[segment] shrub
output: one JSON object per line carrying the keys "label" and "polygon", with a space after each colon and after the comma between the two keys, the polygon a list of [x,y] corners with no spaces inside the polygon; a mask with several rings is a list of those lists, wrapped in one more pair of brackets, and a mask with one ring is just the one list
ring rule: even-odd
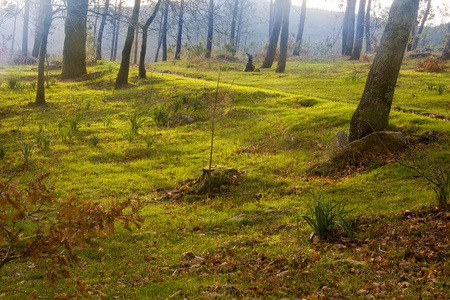
{"label": "shrub", "polygon": [[100,141],[100,138],[94,133],[90,136],[89,140],[94,147],[96,147]]}
{"label": "shrub", "polygon": [[446,84],[440,83],[437,86],[437,90],[440,96],[441,95],[442,95],[444,91],[445,91],[447,87],[446,88]]}
{"label": "shrub", "polygon": [[14,77],[10,77],[8,80],[8,84],[10,89],[15,89],[20,83],[19,79]]}
{"label": "shrub", "polygon": [[418,62],[417,65],[417,69],[418,71],[435,72],[441,72],[445,70],[447,62],[436,58],[427,58],[422,62]]}
{"label": "shrub", "polygon": [[325,239],[336,226],[340,227],[351,236],[353,236],[353,231],[346,219],[349,212],[345,210],[345,205],[338,203],[334,203],[330,201],[323,200],[321,193],[317,194],[312,191],[313,201],[307,204],[307,213],[300,215],[300,218],[304,219],[311,227],[316,235],[318,235],[320,239]]}

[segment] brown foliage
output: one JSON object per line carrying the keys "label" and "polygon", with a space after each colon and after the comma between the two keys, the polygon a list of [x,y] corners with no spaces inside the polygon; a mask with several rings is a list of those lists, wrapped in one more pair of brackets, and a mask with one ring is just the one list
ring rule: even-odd
{"label": "brown foliage", "polygon": [[422,62],[418,62],[417,65],[417,69],[418,71],[435,72],[441,72],[445,70],[446,68],[446,61],[435,58],[427,58]]}
{"label": "brown foliage", "polygon": [[[35,263],[42,265],[47,264],[47,276],[51,283],[55,283],[59,277],[67,278],[71,276],[69,269],[76,263],[81,266],[80,259],[75,252],[75,248],[84,248],[88,246],[85,240],[97,236],[112,236],[115,231],[115,221],[119,220],[126,229],[131,230],[130,224],[135,224],[138,228],[143,220],[138,214],[140,204],[128,200],[121,203],[112,203],[107,210],[100,202],[87,202],[76,200],[71,193],[66,200],[54,199],[53,194],[53,188],[46,186],[42,181],[50,175],[48,173],[39,175],[37,180],[29,182],[27,188],[20,190],[16,181],[10,184],[11,180],[0,180],[0,268],[10,261],[21,258],[30,258]],[[131,213],[126,215],[123,211],[131,206]]]}

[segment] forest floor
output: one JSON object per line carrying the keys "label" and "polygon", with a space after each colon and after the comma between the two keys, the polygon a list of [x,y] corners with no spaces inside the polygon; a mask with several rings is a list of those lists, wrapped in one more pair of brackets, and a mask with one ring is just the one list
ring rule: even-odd
{"label": "forest floor", "polygon": [[[17,181],[22,189],[41,172],[50,172],[47,184],[55,187],[55,196],[66,200],[71,192],[76,199],[99,201],[105,204],[129,199],[141,201],[140,215],[146,220],[140,228],[133,227],[131,232],[119,227],[114,236],[87,239],[88,248],[76,250],[84,265],[70,268],[71,277],[50,285],[46,277],[47,266],[24,259],[12,261],[0,269],[0,299],[47,298],[66,298],[82,286],[85,293],[94,299],[247,299],[251,298],[290,299],[450,299],[450,212],[437,208],[436,194],[431,183],[409,165],[432,179],[450,164],[450,71],[433,73],[416,70],[417,59],[405,58],[395,92],[389,127],[391,131],[407,131],[409,146],[404,151],[387,155],[367,155],[349,158],[346,165],[328,176],[315,176],[314,169],[340,152],[329,142],[339,130],[348,132],[350,119],[362,94],[371,62],[350,62],[342,58],[293,58],[288,61],[286,73],[277,75],[272,68],[250,73],[241,72],[246,62],[235,63],[217,59],[173,61],[151,64],[145,80],[137,79],[137,68],[130,68],[130,85],[117,91],[113,87],[119,64],[103,61],[90,65],[84,80],[64,81],[58,80],[59,70],[51,70],[45,107],[33,105],[37,66],[0,66],[0,177]],[[344,205],[354,231],[352,237],[337,228],[324,240],[311,235],[312,229],[300,217],[306,210],[314,195]],[[225,167],[221,177],[206,189],[199,182],[210,162],[212,123],[214,118],[212,165]],[[27,225],[24,240],[34,229]]]}

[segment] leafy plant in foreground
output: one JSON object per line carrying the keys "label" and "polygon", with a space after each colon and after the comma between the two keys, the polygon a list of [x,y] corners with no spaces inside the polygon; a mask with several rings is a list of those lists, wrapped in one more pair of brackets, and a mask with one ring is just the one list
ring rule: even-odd
{"label": "leafy plant in foreground", "polygon": [[129,131],[135,135],[137,135],[139,130],[139,129],[144,130],[143,126],[145,122],[145,118],[136,116],[138,115],[136,113],[135,111],[134,114],[129,114],[127,119],[129,126]]}
{"label": "leafy plant in foreground", "polygon": [[[108,210],[101,204],[97,202],[87,202],[76,200],[71,193],[66,200],[58,200],[53,197],[53,189],[46,186],[43,182],[50,174],[40,174],[37,179],[28,183],[28,187],[22,190],[18,188],[18,182],[11,183],[11,179],[0,179],[0,269],[6,264],[21,258],[29,258],[36,263],[47,266],[47,278],[54,284],[61,277],[67,278],[71,277],[70,268],[74,263],[80,263],[80,259],[75,251],[75,247],[84,248],[88,246],[84,240],[97,236],[112,236],[115,231],[115,221],[119,220],[125,228],[131,231],[130,224],[135,224],[138,228],[143,221],[137,212],[140,208],[140,203],[132,203],[130,199],[121,203],[113,203]],[[32,232],[25,232],[31,226],[36,229]],[[125,214],[123,210],[131,208],[130,214]]]}
{"label": "leafy plant in foreground", "polygon": [[428,83],[427,84],[427,89],[428,91],[432,91],[435,85],[434,83],[430,82]]}
{"label": "leafy plant in foreground", "polygon": [[154,121],[157,126],[168,126],[169,120],[169,113],[165,105],[161,104],[159,104],[155,106],[153,110],[153,117]]}
{"label": "leafy plant in foreground", "polygon": [[28,163],[30,158],[33,153],[34,148],[32,143],[23,142],[23,141],[19,143],[19,147],[24,158],[26,164],[27,163]]}
{"label": "leafy plant in foreground", "polygon": [[446,89],[446,84],[440,83],[437,86],[437,90],[440,96],[441,95],[443,94],[443,93]]}
{"label": "leafy plant in foreground", "polygon": [[38,147],[42,148],[47,149],[50,147],[50,143],[52,138],[52,136],[47,130],[43,124],[39,124],[39,129],[36,135],[36,140]]}
{"label": "leafy plant in foreground", "polygon": [[322,199],[322,193],[317,194],[311,191],[314,200],[307,204],[307,213],[300,215],[300,218],[304,219],[308,224],[313,229],[314,233],[318,235],[320,239],[325,239],[328,235],[336,226],[340,227],[351,236],[353,236],[353,230],[350,225],[346,220],[346,218],[349,212],[345,210],[345,206],[339,203],[325,200]]}
{"label": "leafy plant in foreground", "polygon": [[100,138],[94,133],[90,136],[89,140],[94,147],[96,147],[100,141]]}

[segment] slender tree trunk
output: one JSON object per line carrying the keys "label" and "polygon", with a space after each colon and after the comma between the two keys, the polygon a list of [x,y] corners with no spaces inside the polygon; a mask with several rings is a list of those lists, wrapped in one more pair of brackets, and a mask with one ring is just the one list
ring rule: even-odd
{"label": "slender tree trunk", "polygon": [[370,29],[371,21],[371,10],[372,0],[368,0],[365,19],[365,33],[366,49],[366,53],[368,53],[372,52],[371,41],[371,27]]}
{"label": "slender tree trunk", "polygon": [[162,61],[167,61],[167,42],[168,22],[168,14],[169,10],[170,0],[166,0],[164,14],[163,28],[162,37]]}
{"label": "slender tree trunk", "polygon": [[208,31],[206,47],[206,51],[205,58],[211,58],[212,52],[213,33],[214,19],[214,0],[210,0],[209,4],[208,21]]}
{"label": "slender tree trunk", "polygon": [[137,62],[138,49],[139,41],[139,25],[137,25],[135,29],[135,33],[134,48],[133,62],[136,66]]}
{"label": "slender tree trunk", "polygon": [[[450,37],[449,35],[448,40],[445,47],[444,48],[443,52],[440,58],[442,60],[449,60],[450,58]],[[449,25],[449,30],[450,28],[450,23]]]}
{"label": "slender tree trunk", "polygon": [[106,0],[105,5],[103,12],[99,30],[98,32],[97,41],[96,56],[96,60],[101,60],[102,58],[102,42],[103,34],[109,7],[110,0]]}
{"label": "slender tree trunk", "polygon": [[260,68],[271,68],[275,58],[278,41],[280,33],[283,13],[283,9],[282,5],[284,0],[275,0],[274,9],[274,17],[273,22],[272,31],[269,38],[269,43],[266,51],[266,55],[264,60]]}
{"label": "slender tree trunk", "polygon": [[300,54],[302,39],[304,28],[305,21],[306,15],[306,0],[303,0],[302,2],[302,6],[301,11],[300,20],[297,34],[295,46],[293,53],[294,56],[299,56]]}
{"label": "slender tree trunk", "polygon": [[358,15],[356,26],[356,33],[354,46],[350,60],[359,60],[361,55],[362,47],[363,43],[364,33],[365,8],[366,0],[360,0],[359,6]]}
{"label": "slender tree trunk", "polygon": [[124,46],[122,53],[121,65],[116,79],[115,85],[115,89],[118,89],[127,84],[128,84],[128,78],[130,63],[131,49],[133,44],[135,29],[137,25],[138,21],[140,5],[140,0],[134,0],[134,6],[131,19],[129,24],[126,38]]}
{"label": "slender tree trunk", "polygon": [[427,0],[427,6],[422,19],[416,35],[413,40],[412,50],[415,50],[417,47],[419,40],[424,28],[424,26],[427,20],[431,6],[431,0]]}
{"label": "slender tree trunk", "polygon": [[181,0],[179,10],[180,8],[178,19],[178,29],[176,45],[175,58],[175,60],[179,60],[180,58],[181,49],[182,41],[183,24],[184,8],[184,0]]}
{"label": "slender tree trunk", "polygon": [[165,18],[161,17],[160,20],[159,29],[158,42],[156,51],[155,58],[154,62],[158,62],[159,54],[160,49],[162,44],[162,37],[163,19]]}
{"label": "slender tree trunk", "polygon": [[235,52],[239,51],[240,47],[240,43],[242,28],[242,21],[244,6],[245,0],[241,0],[241,3],[240,8],[238,21],[236,34],[235,43]]}
{"label": "slender tree trunk", "polygon": [[157,14],[162,0],[158,0],[158,1],[152,14],[147,20],[143,27],[142,39],[140,56],[139,61],[139,77],[143,79],[146,78],[145,61],[147,42],[148,30],[150,26],[154,20]]}
{"label": "slender tree trunk", "polygon": [[111,46],[110,61],[113,61],[114,52],[115,36],[116,27],[117,9],[117,0],[115,0],[114,9],[114,16],[112,22],[112,37]]}
{"label": "slender tree trunk", "polygon": [[356,0],[348,0],[347,2],[347,6],[345,14],[347,17],[344,16],[343,33],[343,49],[342,54],[344,55],[351,56],[353,48],[354,39],[355,33],[355,18]]}
{"label": "slender tree trunk", "polygon": [[31,55],[35,58],[38,58],[39,54],[40,45],[42,37],[43,29],[43,21],[44,17],[42,14],[41,10],[39,10],[37,20],[35,31],[35,37],[32,51]]}
{"label": "slender tree trunk", "polygon": [[351,120],[350,125],[349,142],[360,139],[374,131],[381,131],[387,129],[389,115],[391,107],[398,75],[404,55],[409,36],[411,25],[415,20],[414,16],[419,4],[419,0],[394,0],[389,13],[389,16],[385,30],[383,34],[382,42],[378,50],[367,78],[366,85],[360,102]]}
{"label": "slender tree trunk", "polygon": [[22,38],[22,55],[23,57],[27,57],[28,55],[28,36],[29,18],[30,4],[30,0],[25,0],[24,13],[23,31]]}
{"label": "slender tree trunk", "polygon": [[235,0],[232,15],[231,27],[230,32],[230,44],[232,47],[232,56],[234,56],[236,52],[235,45],[235,41],[236,25],[238,12],[239,4],[239,0]]}
{"label": "slender tree trunk", "polygon": [[86,48],[87,26],[86,28],[87,13],[89,0],[67,0],[68,6],[67,15],[65,23],[65,36],[63,52],[63,60],[61,78],[66,79],[78,78],[87,73],[86,64]]}
{"label": "slender tree trunk", "polygon": [[94,0],[94,10],[95,18],[93,32],[94,37],[93,35],[94,45],[97,39],[97,31],[98,15],[100,8],[99,4],[99,0]]}
{"label": "slender tree trunk", "polygon": [[418,14],[418,9],[415,13],[414,21],[411,27],[410,36],[409,43],[408,41],[407,48],[407,52],[412,51],[412,45],[414,40],[416,36],[416,26]]}
{"label": "slender tree trunk", "polygon": [[122,13],[122,0],[119,0],[119,6],[118,11],[117,22],[115,36],[115,42],[113,50],[114,50],[113,60],[115,61],[117,57],[118,42],[120,30],[120,26]]}
{"label": "slender tree trunk", "polygon": [[38,64],[38,75],[36,96],[35,103],[41,105],[46,103],[45,98],[45,77],[44,73],[45,69],[45,61],[47,50],[47,46],[48,36],[52,20],[52,7],[51,0],[40,0],[40,10],[44,18],[43,23],[42,34],[39,53]]}
{"label": "slender tree trunk", "polygon": [[13,58],[14,53],[14,49],[16,28],[17,17],[17,13],[15,13],[13,27],[12,37],[11,44],[10,57]]}
{"label": "slender tree trunk", "polygon": [[289,31],[289,19],[291,3],[291,0],[283,0],[283,9],[282,26],[280,38],[280,53],[278,62],[277,67],[275,72],[278,73],[284,73],[286,65],[288,47]]}
{"label": "slender tree trunk", "polygon": [[269,36],[271,35],[273,27],[274,15],[274,1],[272,0],[270,0],[269,9]]}

